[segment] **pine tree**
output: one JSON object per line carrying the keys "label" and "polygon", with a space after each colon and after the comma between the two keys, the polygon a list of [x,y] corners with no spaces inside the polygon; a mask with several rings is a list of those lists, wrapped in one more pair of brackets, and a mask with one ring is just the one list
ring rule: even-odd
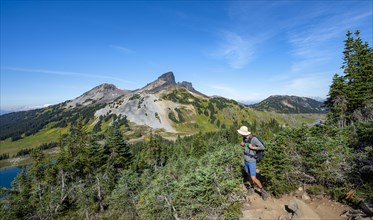
{"label": "pine tree", "polygon": [[324,104],[326,108],[327,106],[331,111],[328,116],[329,119],[343,127],[345,126],[347,105],[347,101],[345,93],[346,87],[344,80],[345,79],[337,74],[335,74],[333,78],[333,81],[329,91],[328,97]]}
{"label": "pine tree", "polygon": [[31,180],[33,191],[37,193],[37,202],[42,202],[42,197],[44,193],[46,187],[44,181],[45,167],[44,160],[45,156],[41,149],[37,148],[36,148],[31,151],[31,158],[33,162],[28,172],[29,177],[33,178]]}
{"label": "pine tree", "polygon": [[84,123],[81,115],[76,122],[71,127],[67,136],[63,141],[62,145],[62,152],[60,160],[59,159],[59,164],[75,178],[76,177],[81,178],[89,172],[87,164],[87,151],[89,144],[89,137],[87,133],[84,128]]}
{"label": "pine tree", "polygon": [[23,166],[21,173],[17,175],[15,179],[12,183],[12,187],[15,191],[19,192],[18,193],[11,197],[10,200],[10,205],[8,208],[7,212],[16,219],[23,219],[29,217],[33,212],[35,207],[33,205],[30,201],[30,196],[32,195],[30,178],[27,174],[27,169]]}
{"label": "pine tree", "polygon": [[329,96],[325,104],[331,111],[328,118],[338,123],[341,127],[356,121],[367,121],[371,118],[372,114],[371,112],[373,100],[373,50],[369,46],[367,42],[363,43],[362,39],[359,36],[360,32],[356,30],[354,38],[349,30],[346,35],[344,54],[342,68],[344,72],[344,76],[342,77],[335,75],[329,92]]}
{"label": "pine tree", "polygon": [[110,150],[109,149],[106,145],[102,145],[98,143],[97,139],[97,135],[95,133],[91,133],[89,137],[89,145],[87,149],[88,166],[91,171],[92,172],[96,172],[102,169],[102,168],[106,163],[110,154]]}
{"label": "pine tree", "polygon": [[129,146],[125,139],[120,130],[120,128],[117,122],[114,122],[112,126],[109,128],[109,132],[106,144],[110,150],[111,154],[109,160],[113,162],[114,167],[119,168],[126,168],[129,164],[131,161],[132,157]]}
{"label": "pine tree", "polygon": [[342,69],[344,69],[345,78],[347,85],[347,89],[348,113],[351,117],[349,118],[353,121],[360,121],[362,118],[357,117],[366,104],[368,100],[373,100],[373,50],[369,46],[367,42],[363,43],[361,38],[359,36],[360,32],[356,30],[355,35],[355,39],[350,31],[346,34],[347,38],[345,42],[345,49],[343,53],[344,55]]}

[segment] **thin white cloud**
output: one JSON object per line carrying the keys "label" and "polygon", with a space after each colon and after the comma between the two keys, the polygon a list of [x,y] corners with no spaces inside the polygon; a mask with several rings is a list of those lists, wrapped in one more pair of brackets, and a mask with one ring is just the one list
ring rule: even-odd
{"label": "thin white cloud", "polygon": [[228,31],[224,31],[223,34],[222,40],[217,51],[213,53],[214,56],[225,59],[232,68],[237,69],[242,69],[252,60],[253,56],[253,45],[249,40],[244,37],[232,32]]}
{"label": "thin white cloud", "polygon": [[302,96],[306,96],[310,94],[321,97],[328,92],[330,81],[329,77],[325,77],[325,74],[321,73],[314,73],[316,74],[302,77],[295,78],[287,82],[287,86],[284,87],[287,91],[284,92],[298,94]]}
{"label": "thin white cloud", "polygon": [[18,67],[1,67],[1,70],[5,70],[19,72],[24,72],[37,73],[53,75],[72,76],[79,77],[96,78],[103,79],[107,79],[119,81],[132,84],[136,84],[137,83],[125,80],[115,77],[104,75],[99,75],[83,73],[78,72],[62,71],[53,70],[41,69],[20,68]]}
{"label": "thin white cloud", "polygon": [[298,60],[300,61],[294,61],[290,68],[291,72],[297,73],[302,72],[303,72],[311,67],[316,65],[317,64],[324,63],[329,60],[331,59],[327,52],[325,52],[325,53],[319,56],[317,56],[313,58],[303,59]]}
{"label": "thin white cloud", "polygon": [[292,48],[291,53],[295,60],[291,68],[292,71],[297,72],[310,68],[310,67],[325,64],[327,61],[335,58],[336,44],[340,44],[340,39],[346,34],[347,30],[357,27],[364,19],[368,19],[372,17],[372,12],[352,11],[349,14],[341,13],[337,10],[332,12],[321,14],[319,15],[323,22],[308,24],[304,24],[304,26],[288,32],[288,41]]}
{"label": "thin white cloud", "polygon": [[[224,32],[222,44],[220,44],[218,56],[226,59],[232,68],[241,69],[250,63],[256,54],[261,51],[261,47],[267,47],[266,41],[267,42],[282,35],[288,30],[297,29],[297,30],[310,20],[318,17],[329,11],[321,7],[316,10],[311,10],[307,9],[303,10],[301,15],[299,15],[298,11],[290,10],[288,15],[276,13],[279,10],[288,10],[288,5],[294,3],[286,2],[269,4],[261,2],[247,2],[233,2],[229,7],[228,12],[231,22],[229,30],[238,30],[236,31]],[[309,53],[307,47],[300,47],[296,53]],[[294,41],[303,39],[301,35],[298,39],[294,37]],[[266,15],[261,19],[257,19],[261,16]],[[239,31],[240,34],[235,34]]]}
{"label": "thin white cloud", "polygon": [[128,54],[132,53],[134,52],[130,49],[122,46],[114,45],[109,45],[109,47],[119,51],[123,53]]}

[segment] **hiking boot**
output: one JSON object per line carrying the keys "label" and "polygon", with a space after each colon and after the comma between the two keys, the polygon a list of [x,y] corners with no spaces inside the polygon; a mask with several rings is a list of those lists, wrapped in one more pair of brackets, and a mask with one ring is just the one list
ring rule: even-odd
{"label": "hiking boot", "polygon": [[264,189],[263,187],[261,190],[261,196],[263,200],[266,200],[269,196],[269,195]]}

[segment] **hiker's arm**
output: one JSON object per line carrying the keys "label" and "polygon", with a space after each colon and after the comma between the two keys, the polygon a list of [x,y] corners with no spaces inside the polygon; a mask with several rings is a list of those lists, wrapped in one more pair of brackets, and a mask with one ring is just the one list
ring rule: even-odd
{"label": "hiker's arm", "polygon": [[258,150],[258,147],[255,146],[251,144],[249,144],[248,147],[252,150]]}
{"label": "hiker's arm", "polygon": [[258,139],[254,138],[251,143],[252,143],[252,144],[254,148],[252,148],[250,149],[257,150],[264,150],[265,148],[263,145]]}

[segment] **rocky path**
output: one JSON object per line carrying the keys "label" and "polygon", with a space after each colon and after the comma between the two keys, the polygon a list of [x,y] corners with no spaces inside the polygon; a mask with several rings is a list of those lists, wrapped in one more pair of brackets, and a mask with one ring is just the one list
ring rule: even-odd
{"label": "rocky path", "polygon": [[243,206],[241,220],[269,219],[284,220],[311,220],[323,219],[344,220],[348,218],[345,213],[352,210],[350,207],[322,197],[310,198],[306,193],[302,193],[300,189],[296,195],[285,195],[280,198],[269,197],[265,202],[257,193],[253,193],[252,195],[248,196]]}

